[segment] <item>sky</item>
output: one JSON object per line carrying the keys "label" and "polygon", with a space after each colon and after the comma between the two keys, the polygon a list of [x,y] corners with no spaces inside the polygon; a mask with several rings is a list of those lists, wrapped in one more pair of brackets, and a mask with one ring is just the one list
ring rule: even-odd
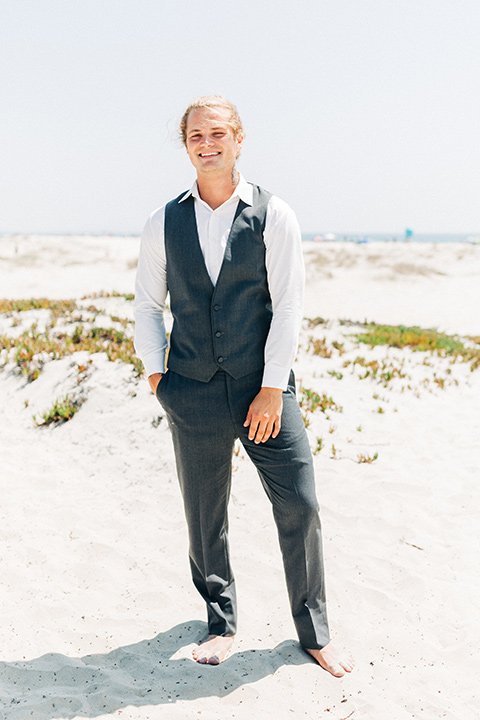
{"label": "sky", "polygon": [[140,233],[149,213],[191,186],[195,175],[175,130],[186,105],[200,94],[224,94],[237,105],[247,134],[238,167],[247,179],[284,198],[294,208],[304,232],[403,232],[408,227],[419,233],[480,233],[480,3],[476,0],[225,0],[0,0],[0,233]]}

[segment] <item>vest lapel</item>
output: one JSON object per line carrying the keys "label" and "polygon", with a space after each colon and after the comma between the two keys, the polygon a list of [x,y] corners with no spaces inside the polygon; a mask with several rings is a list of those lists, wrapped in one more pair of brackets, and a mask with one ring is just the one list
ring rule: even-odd
{"label": "vest lapel", "polygon": [[238,223],[236,222],[241,213],[248,205],[241,200],[239,200],[232,224],[227,241],[222,263],[217,280],[216,286],[218,286],[220,280],[228,263],[232,262],[232,244],[238,232]]}
{"label": "vest lapel", "polygon": [[185,236],[192,239],[190,244],[191,258],[192,262],[197,269],[205,275],[208,280],[209,285],[214,288],[213,284],[207,269],[200,243],[196,218],[194,203],[194,199],[191,195],[181,204],[188,203],[186,208],[188,215],[188,229]]}

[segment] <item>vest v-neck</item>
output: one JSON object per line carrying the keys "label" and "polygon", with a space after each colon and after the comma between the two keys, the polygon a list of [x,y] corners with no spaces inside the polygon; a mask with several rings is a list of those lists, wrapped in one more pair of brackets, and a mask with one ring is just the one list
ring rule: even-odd
{"label": "vest v-neck", "polygon": [[194,228],[195,243],[194,241],[195,253],[199,253],[203,270],[206,274],[213,289],[217,287],[221,277],[225,262],[230,262],[232,258],[231,246],[236,233],[235,230],[236,221],[243,209],[249,206],[239,198],[227,240],[219,272],[215,284],[212,280],[208,271],[206,264],[199,237],[195,208],[195,200],[192,195],[186,200],[189,202],[192,225]]}

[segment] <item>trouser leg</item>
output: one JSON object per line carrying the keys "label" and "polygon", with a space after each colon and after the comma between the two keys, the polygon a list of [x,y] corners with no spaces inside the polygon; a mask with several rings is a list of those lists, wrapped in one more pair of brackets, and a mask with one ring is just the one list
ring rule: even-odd
{"label": "trouser leg", "polygon": [[[301,645],[308,648],[322,648],[329,642],[329,633],[326,606],[321,529],[315,487],[312,458],[301,414],[296,399],[293,372],[288,390],[283,394],[282,428],[278,436],[258,445],[248,439],[248,429],[243,428],[243,423],[237,424],[237,431],[246,450],[256,467],[265,490],[272,504],[283,560],[292,613]],[[235,389],[241,381],[228,381],[232,405],[236,404],[239,417],[244,419],[249,404],[258,391],[261,380],[260,376],[256,389],[252,389],[243,405]]]}
{"label": "trouser leg", "polygon": [[188,379],[169,371],[161,381],[158,396],[167,413],[173,440],[178,476],[182,493],[189,535],[189,556],[193,582],[207,604],[209,634],[229,636],[236,633],[236,600],[234,579],[229,559],[227,509],[231,484],[232,454],[235,437],[226,399],[224,374],[216,375],[210,383],[201,383]]}

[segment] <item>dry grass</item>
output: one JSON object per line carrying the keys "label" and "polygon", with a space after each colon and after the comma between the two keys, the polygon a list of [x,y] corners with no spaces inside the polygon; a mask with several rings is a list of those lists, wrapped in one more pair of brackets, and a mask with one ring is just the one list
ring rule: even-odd
{"label": "dry grass", "polygon": [[[21,321],[21,313],[32,310],[46,309],[50,310],[50,322],[44,331],[39,331],[35,323],[15,338],[0,334],[0,348],[30,381],[35,380],[39,375],[45,363],[79,351],[86,351],[92,354],[104,352],[109,360],[114,361],[119,360],[133,365],[138,375],[143,372],[142,363],[135,353],[133,342],[133,322],[111,315],[112,322],[122,324],[122,331],[109,327],[91,326],[91,317],[86,317],[85,312],[97,316],[100,312],[93,304],[85,308],[79,307],[74,300],[49,300],[45,298],[22,300],[0,300],[0,311],[8,317],[13,316],[13,324],[18,326]],[[127,300],[132,300],[134,295],[123,295],[116,293],[100,293],[84,298],[99,297],[123,297]]]}

